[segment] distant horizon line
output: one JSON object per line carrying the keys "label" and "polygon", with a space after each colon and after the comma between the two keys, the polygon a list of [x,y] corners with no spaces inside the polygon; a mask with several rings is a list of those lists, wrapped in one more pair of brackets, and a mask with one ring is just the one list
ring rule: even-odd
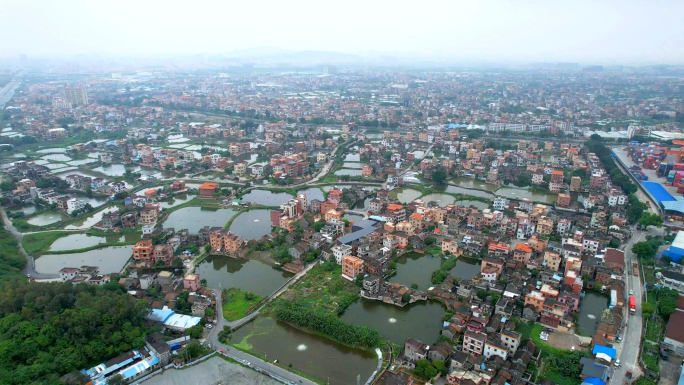
{"label": "distant horizon line", "polygon": [[308,49],[299,50],[270,47],[254,47],[221,52],[167,53],[112,53],[102,52],[57,54],[53,53],[43,54],[34,54],[23,52],[11,54],[0,54],[0,64],[20,61],[20,57],[25,56],[29,62],[33,60],[44,62],[54,61],[61,62],[108,59],[113,60],[142,60],[151,62],[172,59],[183,60],[202,58],[209,60],[209,63],[199,61],[198,65],[212,64],[211,61],[237,61],[245,64],[290,65],[351,65],[386,65],[385,62],[396,61],[399,66],[411,65],[428,66],[502,66],[556,65],[601,66],[607,67],[620,66],[634,67],[655,66],[684,66],[684,59],[677,60],[655,59],[646,60],[601,58],[591,59],[585,58],[579,59],[557,58],[505,59],[471,55],[469,59],[466,55],[457,57],[407,51],[401,52],[363,51],[355,53],[340,51]]}

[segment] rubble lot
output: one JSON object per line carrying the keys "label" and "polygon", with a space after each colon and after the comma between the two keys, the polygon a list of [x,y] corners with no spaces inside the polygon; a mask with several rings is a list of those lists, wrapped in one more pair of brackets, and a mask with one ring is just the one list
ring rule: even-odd
{"label": "rubble lot", "polygon": [[680,357],[670,354],[669,360],[659,359],[660,374],[659,385],[674,385],[678,383],[681,370],[682,370],[682,357]]}
{"label": "rubble lot", "polygon": [[580,350],[585,348],[580,346],[580,341],[579,337],[574,334],[556,330],[549,334],[549,338],[546,342],[548,345],[556,348],[566,350],[570,350],[574,346],[575,350]]}
{"label": "rubble lot", "polygon": [[243,385],[277,385],[281,383],[267,376],[233,362],[227,361],[220,357],[215,356],[196,365],[181,370],[171,369],[155,376],[144,382],[145,385],[175,385],[198,384],[209,384],[216,385],[220,384]]}

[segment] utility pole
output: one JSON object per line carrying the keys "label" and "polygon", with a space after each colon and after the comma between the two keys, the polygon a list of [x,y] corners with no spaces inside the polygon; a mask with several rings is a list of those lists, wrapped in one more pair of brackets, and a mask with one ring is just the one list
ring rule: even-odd
{"label": "utility pole", "polygon": [[356,378],[356,381],[357,385],[360,385],[361,377],[359,373]]}

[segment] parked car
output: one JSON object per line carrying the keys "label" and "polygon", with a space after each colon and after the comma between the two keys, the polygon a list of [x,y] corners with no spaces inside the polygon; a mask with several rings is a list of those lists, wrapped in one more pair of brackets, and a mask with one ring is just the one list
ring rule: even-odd
{"label": "parked car", "polygon": [[633,290],[629,290],[629,295],[633,295],[634,294]]}
{"label": "parked car", "polygon": [[614,366],[617,368],[619,368],[621,366],[620,361],[618,358],[615,362]]}
{"label": "parked car", "polygon": [[550,328],[551,327],[547,327],[543,330],[548,333],[553,333],[554,329]]}

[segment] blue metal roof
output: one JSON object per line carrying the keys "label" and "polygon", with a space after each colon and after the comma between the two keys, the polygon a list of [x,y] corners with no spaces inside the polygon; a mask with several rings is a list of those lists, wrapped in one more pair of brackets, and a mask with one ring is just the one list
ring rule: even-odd
{"label": "blue metal roof", "polygon": [[594,377],[586,377],[582,383],[582,385],[588,384],[586,385],[605,385],[605,382],[598,378]]}
{"label": "blue metal roof", "polygon": [[616,349],[600,345],[596,345],[595,344],[592,352],[594,354],[603,353],[612,358],[613,359],[615,359],[616,355]]}
{"label": "blue metal roof", "polygon": [[668,201],[675,201],[675,199],[660,183],[656,182],[642,182],[643,187],[647,189],[650,194],[660,203]]}
{"label": "blue metal roof", "polygon": [[676,200],[670,201],[665,201],[661,202],[662,205],[665,210],[670,211],[675,211],[680,213],[684,213],[684,197],[678,196],[673,198]]}

